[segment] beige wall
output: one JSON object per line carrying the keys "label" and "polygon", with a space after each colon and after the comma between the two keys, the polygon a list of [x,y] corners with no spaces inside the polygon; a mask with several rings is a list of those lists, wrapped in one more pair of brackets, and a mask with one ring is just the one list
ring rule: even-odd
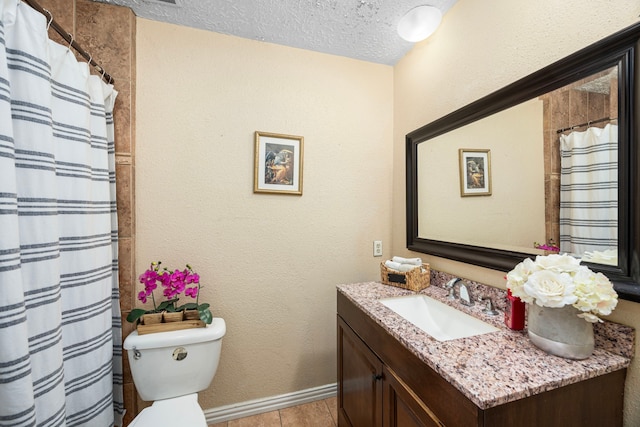
{"label": "beige wall", "polygon": [[[211,387],[199,395],[203,409],[306,389],[336,382],[335,312],[335,284],[378,279],[380,258],[372,258],[372,240],[383,240],[390,249],[393,117],[393,67],[385,66],[139,19],[137,23],[137,88],[136,203],[137,227],[136,270],[141,273],[151,261],[160,259],[168,267],[181,267],[188,261],[201,275],[204,286],[202,299],[212,303],[214,315],[225,318],[228,327],[218,371]],[[254,130],[305,136],[303,196],[253,194]]]}
{"label": "beige wall", "polygon": [[[534,99],[431,139],[427,144],[420,144],[417,151],[419,204],[418,236],[467,244],[534,253],[533,242],[545,242],[544,146],[542,130],[543,122],[543,106],[540,100]],[[460,197],[461,181],[458,149],[490,149],[490,175],[493,193],[489,196]]]}
{"label": "beige wall", "polygon": [[[405,248],[404,149],[405,134],[451,112],[594,42],[636,22],[640,13],[640,4],[635,0],[614,1],[553,0],[529,1],[495,0],[489,8],[486,3],[473,0],[459,0],[444,18],[441,26],[432,37],[416,45],[412,51],[394,67],[394,124],[393,253],[407,253]],[[446,260],[428,257],[433,268],[496,286],[504,288],[504,273]],[[625,426],[640,426],[640,353],[636,349],[636,356],[628,373],[625,400]],[[611,319],[640,329],[640,305],[622,300]]]}

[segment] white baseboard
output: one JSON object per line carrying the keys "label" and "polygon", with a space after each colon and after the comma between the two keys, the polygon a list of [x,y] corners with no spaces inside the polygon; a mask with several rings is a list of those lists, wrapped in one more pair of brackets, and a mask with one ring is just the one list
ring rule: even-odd
{"label": "white baseboard", "polygon": [[334,383],[290,393],[242,402],[210,409],[203,410],[208,424],[213,424],[263,413],[320,400],[336,396],[337,384]]}

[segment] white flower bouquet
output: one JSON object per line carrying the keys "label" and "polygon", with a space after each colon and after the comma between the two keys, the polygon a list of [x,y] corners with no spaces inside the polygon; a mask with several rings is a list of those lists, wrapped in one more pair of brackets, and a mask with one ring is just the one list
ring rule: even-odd
{"label": "white flower bouquet", "polygon": [[527,258],[506,275],[507,288],[511,290],[512,295],[518,297],[523,301],[545,307],[562,307],[566,305],[571,305],[579,311],[578,316],[592,323],[603,321],[597,316],[605,316],[610,314],[617,304],[617,294],[608,278],[601,273],[595,273],[587,267],[580,264],[580,260],[568,255],[553,254],[545,256],[537,256],[535,260]]}

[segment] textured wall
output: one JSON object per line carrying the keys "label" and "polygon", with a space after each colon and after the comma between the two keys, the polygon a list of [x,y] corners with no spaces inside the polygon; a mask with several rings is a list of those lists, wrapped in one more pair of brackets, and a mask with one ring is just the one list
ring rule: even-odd
{"label": "textured wall", "polygon": [[[220,366],[211,387],[199,395],[203,409],[306,389],[336,382],[335,307],[336,284],[379,278],[379,259],[372,256],[372,240],[390,241],[391,208],[393,71],[391,67],[140,19],[137,23],[137,84],[136,209],[137,217],[136,271],[142,272],[152,260],[161,260],[170,267],[180,267],[189,262],[200,274],[204,288],[200,299],[211,302],[214,314],[227,320],[228,333],[224,339]],[[304,136],[304,175],[302,196],[253,193],[254,141],[255,130]]]}
{"label": "textured wall", "polygon": [[[445,16],[441,26],[433,36],[418,45],[394,67],[394,118],[393,253],[406,253],[404,192],[405,168],[404,138],[405,134],[453,111],[619,30],[636,22],[640,13],[640,6],[636,0],[613,1],[607,0],[588,1],[572,0],[561,2],[550,0],[532,2],[497,0],[488,7],[485,3],[472,0],[459,0]],[[504,288],[504,272],[490,270],[439,258],[429,257],[432,267],[458,276]],[[628,373],[625,400],[625,426],[640,426],[640,352],[636,349],[636,356]],[[611,319],[640,329],[640,314],[637,303],[621,301]]]}
{"label": "textured wall", "polygon": [[[419,201],[418,210],[420,214],[418,235],[435,239],[503,249],[524,251],[532,249],[533,241],[544,241],[544,219],[543,142],[542,133],[534,132],[542,126],[543,118],[542,102],[534,100],[439,136],[420,146],[417,160],[420,165],[418,179]],[[490,175],[493,193],[489,196],[460,197],[460,186],[459,148],[490,150]],[[525,170],[521,164],[525,160],[528,166]],[[513,185],[503,186],[503,182],[509,182]],[[517,181],[508,179],[517,175]]]}

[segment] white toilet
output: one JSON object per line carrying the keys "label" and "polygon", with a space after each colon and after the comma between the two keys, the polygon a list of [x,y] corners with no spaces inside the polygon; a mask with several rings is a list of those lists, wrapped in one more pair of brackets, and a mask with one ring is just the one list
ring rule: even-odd
{"label": "white toilet", "polygon": [[223,318],[214,318],[211,324],[204,328],[197,328],[140,335],[135,330],[126,338],[123,345],[127,352],[134,383],[141,398],[146,401],[153,401],[153,405],[145,409],[128,425],[132,427],[188,426],[193,427],[207,427],[207,422],[204,413],[197,400],[197,393],[207,388],[215,375],[220,357],[222,338],[226,332],[226,324]]}

